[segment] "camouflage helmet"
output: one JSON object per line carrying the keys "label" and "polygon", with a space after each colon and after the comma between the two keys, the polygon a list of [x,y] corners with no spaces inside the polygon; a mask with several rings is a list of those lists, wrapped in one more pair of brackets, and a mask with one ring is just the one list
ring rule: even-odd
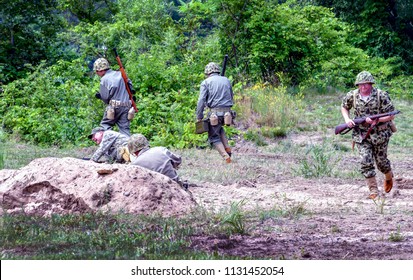
{"label": "camouflage helmet", "polygon": [[133,154],[145,148],[149,147],[149,143],[145,136],[141,134],[134,134],[129,138],[128,143],[128,148],[129,152]]}
{"label": "camouflage helmet", "polygon": [[365,84],[367,83],[374,84],[375,82],[374,78],[370,72],[366,71],[362,71],[357,75],[355,83],[356,86],[360,84]]}
{"label": "camouflage helmet", "polygon": [[109,63],[105,58],[101,58],[97,59],[94,63],[93,70],[96,71],[106,70],[110,68]]}
{"label": "camouflage helmet", "polygon": [[94,128],[93,128],[91,132],[88,136],[89,139],[92,139],[93,135],[100,131],[104,131],[105,129],[102,127],[96,127]]}
{"label": "camouflage helmet", "polygon": [[207,64],[204,71],[204,74],[208,75],[212,73],[220,73],[220,66],[217,64],[213,62],[211,62]]}

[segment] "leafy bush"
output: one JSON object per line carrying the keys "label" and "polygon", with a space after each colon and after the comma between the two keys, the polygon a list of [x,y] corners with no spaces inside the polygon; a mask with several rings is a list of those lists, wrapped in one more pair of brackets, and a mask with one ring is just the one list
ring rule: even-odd
{"label": "leafy bush", "polygon": [[4,91],[0,100],[0,121],[6,132],[18,134],[24,140],[34,143],[40,144],[64,146],[68,144],[80,144],[101,115],[95,113],[99,107],[91,92],[91,81],[86,74],[88,69],[79,59],[71,63],[62,61],[46,69],[42,63],[29,77],[14,82],[4,87]]}

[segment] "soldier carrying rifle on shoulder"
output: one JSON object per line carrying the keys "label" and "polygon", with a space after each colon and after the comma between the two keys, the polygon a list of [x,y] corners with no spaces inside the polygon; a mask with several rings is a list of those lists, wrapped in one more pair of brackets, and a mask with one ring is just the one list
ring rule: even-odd
{"label": "soldier carrying rifle on shoulder", "polygon": [[98,93],[95,94],[96,98],[101,99],[107,106],[100,124],[105,130],[111,129],[115,125],[117,125],[120,133],[130,136],[130,123],[137,111],[136,105],[134,101],[132,83],[128,78],[118,55],[115,48],[114,50],[117,60],[120,67],[120,71],[115,71],[110,68],[108,60],[104,58],[100,58],[95,61],[93,69],[97,75],[101,77],[100,85],[100,89]]}

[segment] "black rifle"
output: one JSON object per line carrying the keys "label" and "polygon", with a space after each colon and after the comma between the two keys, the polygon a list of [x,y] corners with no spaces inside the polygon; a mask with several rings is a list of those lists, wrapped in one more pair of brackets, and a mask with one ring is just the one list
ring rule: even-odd
{"label": "black rifle", "polygon": [[[366,118],[370,118],[371,120],[375,120],[381,118],[379,117],[384,117],[398,114],[401,112],[397,110],[395,111],[391,111],[391,112],[374,115],[364,117],[356,118],[352,121],[356,124],[354,125],[359,125],[364,123],[366,122]],[[345,134],[351,130],[353,128],[348,127],[347,123],[343,123],[335,127],[335,134],[341,134],[341,135]],[[370,127],[369,131],[364,138],[367,137],[372,127]]]}
{"label": "black rifle", "polygon": [[221,76],[225,76],[226,66],[227,65],[228,55],[226,54],[224,58],[224,59],[221,72],[220,74]]}

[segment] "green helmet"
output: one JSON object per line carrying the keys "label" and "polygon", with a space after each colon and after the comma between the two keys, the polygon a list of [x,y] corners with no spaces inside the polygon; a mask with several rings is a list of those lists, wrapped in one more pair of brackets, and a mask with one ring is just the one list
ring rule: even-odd
{"label": "green helmet", "polygon": [[213,62],[211,62],[207,64],[204,71],[204,74],[208,75],[212,73],[220,73],[220,69],[219,65]]}
{"label": "green helmet", "polygon": [[360,84],[371,83],[369,84],[374,84],[375,82],[374,78],[370,72],[366,71],[362,71],[357,75],[355,83],[356,86]]}
{"label": "green helmet", "polygon": [[97,59],[94,63],[93,70],[96,71],[106,70],[110,68],[109,63],[105,58],[101,58]]}
{"label": "green helmet", "polygon": [[89,139],[92,139],[93,135],[100,131],[104,131],[105,129],[102,127],[95,127],[97,128],[93,128],[91,132],[88,136]]}
{"label": "green helmet", "polygon": [[145,148],[149,147],[149,143],[145,136],[141,134],[134,134],[129,138],[128,143],[128,149],[130,153],[135,153]]}

